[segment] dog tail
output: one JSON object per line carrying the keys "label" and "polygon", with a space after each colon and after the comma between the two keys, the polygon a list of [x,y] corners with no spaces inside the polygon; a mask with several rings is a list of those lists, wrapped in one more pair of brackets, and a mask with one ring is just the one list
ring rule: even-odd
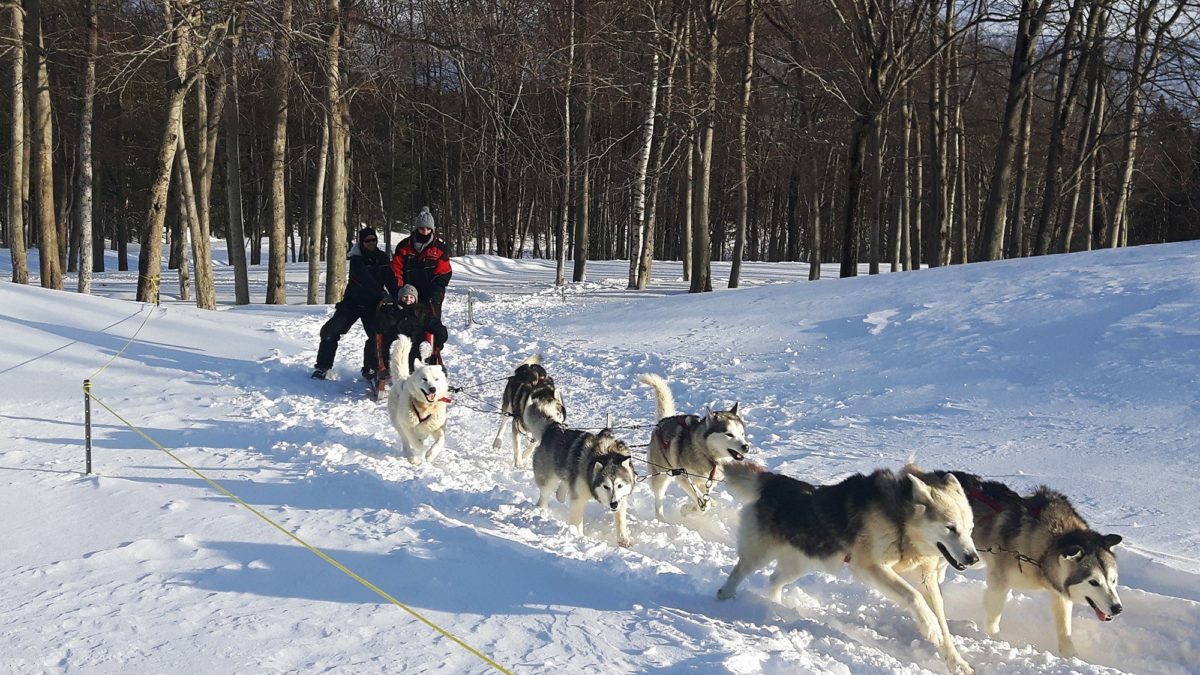
{"label": "dog tail", "polygon": [[390,356],[390,364],[393,379],[398,382],[408,377],[411,373],[409,367],[409,354],[411,353],[412,343],[410,338],[404,334],[400,334],[392,344]]}
{"label": "dog tail", "polygon": [[523,361],[518,366],[541,364],[541,358],[540,354],[535,354],[528,357]]}
{"label": "dog tail", "polygon": [[667,383],[661,376],[647,373],[639,376],[639,381],[648,386],[653,390],[656,398],[657,410],[657,420],[661,420],[675,415],[675,403],[671,392]]}
{"label": "dog tail", "polygon": [[736,497],[745,502],[754,502],[761,496],[762,480],[772,475],[764,466],[748,461],[742,462],[730,462],[723,466],[724,475],[723,479],[729,489]]}

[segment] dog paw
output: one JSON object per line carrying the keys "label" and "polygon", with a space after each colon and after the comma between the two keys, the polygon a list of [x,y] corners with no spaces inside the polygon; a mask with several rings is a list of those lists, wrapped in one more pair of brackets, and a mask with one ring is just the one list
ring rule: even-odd
{"label": "dog paw", "polygon": [[946,660],[948,671],[953,675],[974,675],[975,671],[956,651],[947,657]]}
{"label": "dog paw", "polygon": [[498,438],[493,440],[492,445],[493,449],[496,450],[500,450],[502,446],[502,441]]}
{"label": "dog paw", "polygon": [[619,537],[617,541],[618,546],[622,548],[630,548],[632,545],[632,541],[627,537]]}
{"label": "dog paw", "polygon": [[717,591],[717,600],[728,600],[734,598],[736,591],[733,589],[727,589],[724,585]]}
{"label": "dog paw", "polygon": [[1072,659],[1077,657],[1077,652],[1073,643],[1069,641],[1059,643],[1058,654],[1062,659]]}

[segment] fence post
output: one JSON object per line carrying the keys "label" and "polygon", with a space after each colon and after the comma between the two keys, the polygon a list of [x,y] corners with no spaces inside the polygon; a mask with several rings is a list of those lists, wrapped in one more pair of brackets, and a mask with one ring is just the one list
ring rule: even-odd
{"label": "fence post", "polygon": [[606,421],[606,426],[609,430],[613,428],[613,414],[608,411]]}
{"label": "fence post", "polygon": [[473,325],[473,297],[471,293],[470,289],[468,289],[467,294],[467,326],[468,328]]}
{"label": "fence post", "polygon": [[91,387],[90,379],[85,379],[83,383],[85,415],[85,475],[89,475],[92,471],[92,442],[90,393]]}

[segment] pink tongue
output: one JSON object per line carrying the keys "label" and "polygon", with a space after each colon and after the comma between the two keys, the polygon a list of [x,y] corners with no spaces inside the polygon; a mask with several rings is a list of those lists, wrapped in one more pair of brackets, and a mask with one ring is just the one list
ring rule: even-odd
{"label": "pink tongue", "polygon": [[1093,605],[1092,607],[1098,619],[1106,622],[1111,621],[1112,617],[1102,612],[1097,606]]}

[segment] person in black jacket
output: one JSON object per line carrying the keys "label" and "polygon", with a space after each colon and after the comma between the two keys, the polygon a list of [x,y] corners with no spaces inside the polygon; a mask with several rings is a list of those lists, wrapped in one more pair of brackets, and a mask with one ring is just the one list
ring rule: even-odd
{"label": "person in black jacket", "polygon": [[394,299],[398,290],[396,280],[390,266],[390,259],[387,253],[379,249],[377,235],[374,229],[367,227],[359,232],[357,242],[348,253],[349,267],[348,281],[341,302],[336,304],[334,314],[321,328],[317,360],[312,376],[316,379],[325,379],[326,374],[333,364],[339,340],[360,319],[368,338],[364,346],[362,376],[371,380],[375,374],[375,323],[377,307],[381,301]]}
{"label": "person in black jacket", "polygon": [[393,307],[381,308],[378,318],[376,345],[380,372],[387,367],[391,347],[397,336],[401,334],[408,336],[412,344],[409,360],[409,371],[413,371],[418,362],[430,364],[437,363],[435,356],[439,354],[448,338],[448,330],[424,303],[418,302],[419,293],[413,285],[404,285],[399,292],[399,302]]}

